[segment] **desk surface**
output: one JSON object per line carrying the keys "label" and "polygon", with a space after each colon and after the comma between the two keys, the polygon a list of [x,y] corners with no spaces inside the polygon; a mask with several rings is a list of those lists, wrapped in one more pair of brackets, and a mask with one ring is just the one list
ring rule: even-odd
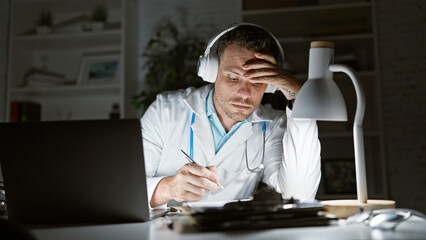
{"label": "desk surface", "polygon": [[401,223],[394,231],[371,229],[362,223],[358,224],[348,225],[338,224],[334,226],[318,227],[288,228],[253,231],[241,231],[219,232],[203,233],[179,229],[181,219],[174,219],[177,223],[174,230],[168,229],[163,218],[143,223],[121,224],[69,227],[59,227],[51,228],[33,229],[32,233],[40,240],[60,239],[64,240],[73,239],[83,239],[87,240],[96,239],[118,239],[122,240],[133,239],[151,239],[149,240],[164,239],[170,240],[179,239],[185,240],[196,239],[206,240],[229,239],[242,239],[246,240],[257,239],[290,239],[294,240],[301,239],[392,239],[426,239],[426,221],[416,217],[412,217],[406,222]]}

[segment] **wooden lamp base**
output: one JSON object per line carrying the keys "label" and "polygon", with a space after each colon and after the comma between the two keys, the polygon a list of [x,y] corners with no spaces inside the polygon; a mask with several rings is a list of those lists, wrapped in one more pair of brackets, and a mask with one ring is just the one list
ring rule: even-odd
{"label": "wooden lamp base", "polygon": [[328,200],[320,202],[325,206],[326,210],[325,212],[332,214],[339,218],[346,218],[354,214],[359,212],[363,209],[364,210],[372,210],[390,208],[395,208],[395,201],[391,200],[367,200],[367,203],[360,203],[355,199],[343,200]]}

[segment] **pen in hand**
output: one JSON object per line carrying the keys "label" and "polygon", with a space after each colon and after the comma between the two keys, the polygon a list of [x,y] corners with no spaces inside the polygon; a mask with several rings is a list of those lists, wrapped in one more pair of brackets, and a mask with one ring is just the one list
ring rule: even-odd
{"label": "pen in hand", "polygon": [[[193,159],[182,150],[181,151],[189,162],[193,164],[199,165],[193,160]],[[218,181],[217,185],[219,188],[224,189],[224,188]]]}

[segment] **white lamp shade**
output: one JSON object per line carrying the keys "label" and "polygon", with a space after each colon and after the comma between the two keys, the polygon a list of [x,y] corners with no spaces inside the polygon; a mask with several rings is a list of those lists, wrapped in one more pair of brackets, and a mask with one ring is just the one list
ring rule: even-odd
{"label": "white lamp shade", "polygon": [[322,78],[315,79],[309,79],[303,86],[298,94],[293,107],[292,118],[306,118],[329,121],[347,121],[347,114],[346,105],[343,96],[336,83],[332,79]]}
{"label": "white lamp shade", "polygon": [[333,73],[328,67],[333,63],[334,55],[334,43],[325,41],[315,41],[311,43],[311,47],[309,53],[309,64],[308,79],[299,92],[294,103],[292,117],[295,118],[305,118],[328,121],[347,121],[347,114],[345,101],[337,85],[333,80]]}

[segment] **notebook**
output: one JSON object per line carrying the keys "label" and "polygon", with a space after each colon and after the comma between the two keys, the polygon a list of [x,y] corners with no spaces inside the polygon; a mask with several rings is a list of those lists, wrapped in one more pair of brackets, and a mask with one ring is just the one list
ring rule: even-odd
{"label": "notebook", "polygon": [[7,123],[0,124],[0,160],[5,188],[8,218],[13,221],[30,224],[110,223],[134,222],[147,221],[160,215],[164,215],[165,211],[158,212],[150,216],[147,196],[145,172],[140,120],[135,119],[124,120],[95,120]]}

